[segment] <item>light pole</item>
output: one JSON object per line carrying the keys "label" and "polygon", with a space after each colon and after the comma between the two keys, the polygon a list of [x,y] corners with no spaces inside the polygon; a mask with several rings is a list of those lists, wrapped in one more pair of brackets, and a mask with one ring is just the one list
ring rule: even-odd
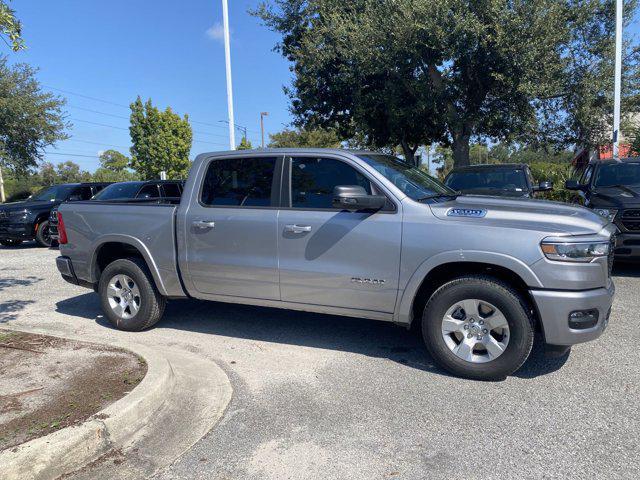
{"label": "light pole", "polygon": [[613,138],[613,155],[614,159],[619,160],[620,123],[621,109],[621,80],[622,58],[623,8],[623,0],[616,0],[616,41],[615,64],[615,77],[614,100]]}
{"label": "light pole", "polygon": [[230,150],[235,150],[235,140],[234,121],[233,102],[232,79],[231,73],[230,44],[228,10],[228,5],[227,0],[222,0],[223,17],[224,39],[226,71],[227,94],[228,112]]}
{"label": "light pole", "polygon": [[261,146],[264,150],[265,147],[264,138],[264,117],[269,115],[269,113],[267,112],[261,112],[260,115],[261,136]]}

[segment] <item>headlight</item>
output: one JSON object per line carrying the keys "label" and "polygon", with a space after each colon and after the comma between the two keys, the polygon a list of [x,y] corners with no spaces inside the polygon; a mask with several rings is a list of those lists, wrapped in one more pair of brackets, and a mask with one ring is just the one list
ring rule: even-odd
{"label": "headlight", "polygon": [[607,242],[547,242],[543,241],[541,244],[542,251],[548,259],[556,261],[573,262],[580,262],[587,263],[599,257],[605,257],[609,255],[611,245]]}
{"label": "headlight", "polygon": [[614,209],[594,208],[594,211],[605,218],[606,218],[610,221],[614,221],[613,220],[617,214],[618,210]]}
{"label": "headlight", "polygon": [[27,212],[26,210],[17,210],[15,211],[8,211],[8,215],[12,217],[23,216],[24,216],[28,213]]}

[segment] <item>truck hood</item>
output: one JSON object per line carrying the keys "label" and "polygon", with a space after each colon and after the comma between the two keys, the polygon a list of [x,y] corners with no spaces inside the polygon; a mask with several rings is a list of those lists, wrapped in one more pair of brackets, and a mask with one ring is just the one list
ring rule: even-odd
{"label": "truck hood", "polygon": [[612,187],[600,187],[593,191],[590,197],[590,202],[593,207],[613,207],[619,209],[631,207],[636,207],[640,206],[640,186],[616,186]]}
{"label": "truck hood", "polygon": [[609,222],[598,214],[584,207],[549,201],[530,199],[510,199],[503,197],[495,197],[468,195],[461,195],[455,199],[444,202],[430,204],[432,211],[437,218],[447,221],[476,223],[484,225],[491,225],[546,232],[551,235],[586,235],[599,233]]}
{"label": "truck hood", "polygon": [[0,204],[0,210],[8,211],[12,211],[23,210],[29,208],[37,208],[35,209],[44,208],[49,208],[53,206],[58,204],[60,202],[42,201],[35,201],[26,199],[28,200],[15,202]]}

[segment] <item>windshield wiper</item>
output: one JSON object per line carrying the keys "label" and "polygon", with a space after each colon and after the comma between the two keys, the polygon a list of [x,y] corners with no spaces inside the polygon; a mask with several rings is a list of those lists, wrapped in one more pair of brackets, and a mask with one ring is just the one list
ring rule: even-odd
{"label": "windshield wiper", "polygon": [[442,193],[440,194],[433,194],[418,198],[416,201],[420,202],[433,199],[447,197],[453,197],[455,198],[460,195],[457,193]]}

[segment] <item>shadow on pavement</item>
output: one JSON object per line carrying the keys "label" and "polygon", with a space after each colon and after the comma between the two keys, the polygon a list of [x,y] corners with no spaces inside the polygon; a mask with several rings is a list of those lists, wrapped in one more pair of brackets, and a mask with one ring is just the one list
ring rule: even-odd
{"label": "shadow on pavement", "polygon": [[35,300],[9,300],[0,302],[0,324],[5,323],[17,319],[18,313],[28,305],[35,303]]}
{"label": "shadow on pavement", "polygon": [[[176,300],[168,304],[163,318],[155,328],[162,329],[175,329],[228,337],[357,353],[368,356],[387,359],[423,371],[449,376],[447,372],[436,366],[423,344],[419,329],[408,330],[392,324],[362,319],[250,306],[191,300]],[[90,319],[105,327],[112,328],[102,314],[98,297],[94,292],[57,302],[57,312]],[[520,370],[515,373],[516,377],[527,379],[550,373],[560,368],[568,360],[568,354],[561,358],[545,358],[543,344],[538,342],[530,357]]]}
{"label": "shadow on pavement", "polygon": [[30,249],[43,248],[45,247],[41,247],[34,241],[28,241],[20,244],[16,246],[6,246],[0,245],[0,250],[10,251],[13,250],[21,250]]}
{"label": "shadow on pavement", "polygon": [[615,261],[612,273],[614,276],[629,277],[640,277],[640,263],[623,262]]}
{"label": "shadow on pavement", "polygon": [[39,277],[33,276],[26,276],[21,278],[10,277],[6,278],[0,278],[0,292],[6,289],[13,288],[11,287],[28,286],[37,283],[44,279]]}

